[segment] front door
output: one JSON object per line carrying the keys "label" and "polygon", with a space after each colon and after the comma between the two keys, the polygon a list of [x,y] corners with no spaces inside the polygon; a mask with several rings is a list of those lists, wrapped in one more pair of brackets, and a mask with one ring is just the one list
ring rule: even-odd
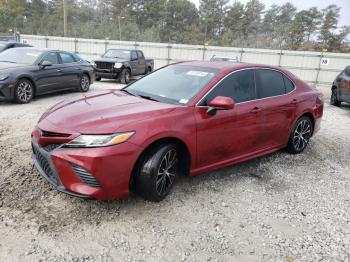
{"label": "front door", "polygon": [[58,88],[63,75],[62,66],[59,62],[59,60],[56,52],[49,52],[48,54],[44,56],[41,62],[46,61],[50,62],[53,65],[44,67],[39,64],[38,69],[37,69],[35,74],[36,78],[37,92],[39,94],[51,92],[57,89]]}
{"label": "front door", "polygon": [[[254,111],[255,106],[253,101],[256,97],[254,74],[254,70],[245,70],[232,73],[223,80],[203,99],[195,109],[195,116],[197,124],[197,168],[201,168],[207,166],[214,165],[221,162],[230,161],[241,158],[252,153],[257,134],[256,121],[256,115]],[[223,110],[218,110],[215,115],[211,116],[206,113],[209,104],[216,96],[232,97],[236,102],[234,109],[225,111]]]}

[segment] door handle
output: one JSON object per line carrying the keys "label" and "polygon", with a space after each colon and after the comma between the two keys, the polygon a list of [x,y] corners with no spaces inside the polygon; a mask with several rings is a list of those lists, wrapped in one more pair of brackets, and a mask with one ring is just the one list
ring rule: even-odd
{"label": "door handle", "polygon": [[295,105],[299,102],[295,99],[293,99],[291,102],[291,104]]}
{"label": "door handle", "polygon": [[56,69],[57,72],[61,72],[63,70],[59,69]]}
{"label": "door handle", "polygon": [[258,107],[256,107],[252,109],[251,112],[252,113],[258,113],[262,111],[262,109]]}

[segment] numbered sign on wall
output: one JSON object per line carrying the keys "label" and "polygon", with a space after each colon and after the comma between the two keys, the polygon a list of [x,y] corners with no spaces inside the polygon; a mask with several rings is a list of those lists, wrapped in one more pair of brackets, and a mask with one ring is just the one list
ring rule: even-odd
{"label": "numbered sign on wall", "polygon": [[321,65],[329,65],[330,61],[330,59],[328,58],[322,58],[321,61]]}

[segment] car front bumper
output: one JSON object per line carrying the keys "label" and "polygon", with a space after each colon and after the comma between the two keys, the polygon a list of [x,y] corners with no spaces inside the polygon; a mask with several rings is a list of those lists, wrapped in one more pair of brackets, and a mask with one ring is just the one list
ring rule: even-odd
{"label": "car front bumper", "polygon": [[63,148],[59,146],[51,148],[50,145],[40,145],[40,135],[37,129],[32,133],[33,162],[40,175],[44,178],[59,191],[77,197],[101,200],[110,200],[124,198],[128,196],[129,192],[130,180],[133,168],[137,160],[141,148],[128,142],[113,146],[96,148],[87,148],[81,149]]}
{"label": "car front bumper", "polygon": [[101,69],[95,68],[95,73],[97,78],[98,77],[110,79],[117,79],[119,78],[122,71],[122,70],[115,69],[113,70],[105,69]]}
{"label": "car front bumper", "polygon": [[14,95],[15,85],[10,83],[0,83],[0,102],[5,101],[10,101],[14,99]]}

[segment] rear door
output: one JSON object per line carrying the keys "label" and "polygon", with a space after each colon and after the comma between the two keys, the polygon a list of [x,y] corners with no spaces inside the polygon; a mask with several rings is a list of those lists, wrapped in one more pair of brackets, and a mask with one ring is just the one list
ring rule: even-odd
{"label": "rear door", "polygon": [[136,50],[132,50],[130,53],[130,62],[132,73],[132,75],[138,75],[139,73],[139,69],[138,58]]}
{"label": "rear door", "polygon": [[44,93],[51,92],[55,91],[58,88],[61,81],[63,75],[62,68],[58,58],[58,54],[53,51],[48,53],[42,58],[40,64],[44,61],[47,61],[53,64],[51,66],[43,67],[39,64],[37,72],[35,73],[36,79],[37,90],[38,94]]}
{"label": "rear door", "polygon": [[59,52],[59,56],[62,67],[62,69],[63,75],[60,84],[60,89],[63,89],[77,87],[79,86],[80,77],[82,73],[82,69],[80,65],[76,60],[73,55],[67,52]]}
{"label": "rear door", "polygon": [[144,74],[145,74],[146,70],[146,61],[144,55],[142,51],[138,50],[137,52],[138,56],[138,73],[139,75]]}
{"label": "rear door", "polygon": [[278,147],[287,143],[296,108],[298,101],[293,95],[294,85],[285,75],[278,71],[270,69],[256,69],[255,74],[257,94],[258,99],[255,104],[255,112],[257,119],[257,129],[259,130],[257,140],[255,145],[257,150],[262,150],[275,147]]}

